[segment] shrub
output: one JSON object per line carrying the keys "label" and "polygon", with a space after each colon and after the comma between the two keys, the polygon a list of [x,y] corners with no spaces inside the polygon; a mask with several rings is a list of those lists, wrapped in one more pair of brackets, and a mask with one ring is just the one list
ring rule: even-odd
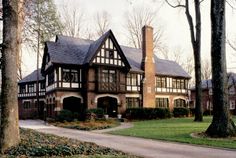
{"label": "shrub", "polygon": [[78,113],[74,113],[69,110],[61,110],[63,111],[59,111],[61,112],[57,115],[56,120],[62,122],[66,121],[70,122],[73,121],[73,120],[78,118]]}
{"label": "shrub", "polygon": [[97,109],[90,109],[86,111],[86,119],[88,120],[92,120],[99,119],[103,118],[104,114],[104,110],[100,108],[95,108]]}
{"label": "shrub", "polygon": [[191,108],[189,109],[190,111],[190,116],[194,116],[195,114],[195,108]]}
{"label": "shrub", "polygon": [[165,108],[131,108],[126,110],[126,117],[129,119],[143,119],[141,120],[150,119],[154,119],[161,118],[159,119],[168,118],[171,116],[170,113],[169,109]]}
{"label": "shrub", "polygon": [[190,114],[190,110],[187,108],[174,108],[173,113],[174,117],[186,117]]}

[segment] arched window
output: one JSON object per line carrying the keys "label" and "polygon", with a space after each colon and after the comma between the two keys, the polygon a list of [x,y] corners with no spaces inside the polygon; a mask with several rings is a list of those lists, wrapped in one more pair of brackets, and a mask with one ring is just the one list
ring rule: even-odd
{"label": "arched window", "polygon": [[183,99],[178,99],[174,100],[174,107],[181,108],[179,107],[183,108],[181,107],[187,107],[186,101]]}

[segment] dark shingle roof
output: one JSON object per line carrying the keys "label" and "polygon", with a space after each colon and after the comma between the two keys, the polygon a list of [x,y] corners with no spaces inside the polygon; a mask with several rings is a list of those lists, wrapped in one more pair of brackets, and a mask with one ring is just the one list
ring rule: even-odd
{"label": "dark shingle roof", "polygon": [[[37,81],[37,70],[34,71],[30,74],[28,75],[18,82],[18,83],[22,83],[29,82]],[[40,68],[39,71],[39,81],[41,81],[45,79],[42,75],[41,72]]]}
{"label": "dark shingle roof", "polygon": [[[228,86],[235,85],[236,83],[236,74],[231,72],[229,73],[227,73],[228,82]],[[206,89],[212,88],[212,79],[207,79],[209,80],[202,80],[202,88],[203,90]],[[194,90],[195,90],[195,86],[194,86],[189,89]]]}
{"label": "dark shingle roof", "polygon": [[[60,35],[56,37],[56,42],[46,42],[46,45],[48,49],[48,54],[49,52],[51,62],[54,63],[71,64],[82,65],[88,63],[92,58],[101,44],[108,36],[111,32],[111,30],[107,32],[97,40],[96,41],[88,40],[77,38],[69,37]],[[156,72],[157,74],[162,75],[182,77],[191,78],[188,73],[186,73],[182,67],[175,62],[167,60],[165,60],[158,58],[155,54]],[[137,71],[142,72],[141,68],[142,54],[142,50],[125,46],[120,46],[131,67],[131,71]]]}

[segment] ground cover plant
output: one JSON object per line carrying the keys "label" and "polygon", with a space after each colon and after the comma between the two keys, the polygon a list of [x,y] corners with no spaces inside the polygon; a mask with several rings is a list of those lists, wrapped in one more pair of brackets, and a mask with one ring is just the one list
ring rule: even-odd
{"label": "ground cover plant", "polygon": [[[192,117],[187,117],[189,118],[173,118],[169,119],[157,120],[139,121],[133,122],[134,126],[132,128],[115,131],[110,132],[110,133],[120,135],[139,137],[153,139],[171,141],[187,143],[194,144],[211,146],[218,147],[222,147],[227,148],[236,149],[236,138],[216,139],[215,139],[204,137],[204,135],[199,138],[192,137],[190,134],[193,133],[197,133],[205,131],[209,125],[211,121],[212,117],[204,117],[204,122],[194,122]],[[236,118],[234,118],[234,121],[236,121]]]}
{"label": "ground cover plant", "polygon": [[5,155],[0,155],[0,157],[25,157],[23,158],[30,157],[63,157],[67,156],[75,158],[76,157],[112,157],[127,158],[125,157],[131,158],[136,156],[134,156],[128,155],[122,152],[114,150],[109,148],[101,147],[93,143],[82,142],[75,140],[62,137],[54,136],[55,135],[44,134],[31,130],[25,129],[21,129],[20,132],[21,137],[21,141],[19,145],[10,149],[6,151]]}
{"label": "ground cover plant", "polygon": [[91,130],[99,130],[109,128],[115,127],[121,124],[120,123],[120,122],[115,119],[109,119],[107,120],[103,119],[99,119],[101,120],[85,121],[81,121],[65,122],[67,121],[63,122],[54,122],[50,124],[60,127],[74,129],[90,131]]}

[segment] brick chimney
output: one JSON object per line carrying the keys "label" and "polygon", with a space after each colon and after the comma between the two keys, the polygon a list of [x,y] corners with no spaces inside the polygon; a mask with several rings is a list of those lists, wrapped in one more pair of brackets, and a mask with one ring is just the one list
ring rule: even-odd
{"label": "brick chimney", "polygon": [[142,35],[143,39],[142,44],[142,51],[143,55],[142,60],[142,70],[144,71],[143,88],[142,93],[143,91],[143,97],[142,95],[143,101],[143,107],[148,108],[146,107],[152,108],[150,107],[154,108],[155,106],[155,63],[153,49],[153,28],[150,26],[145,25],[142,29]]}

